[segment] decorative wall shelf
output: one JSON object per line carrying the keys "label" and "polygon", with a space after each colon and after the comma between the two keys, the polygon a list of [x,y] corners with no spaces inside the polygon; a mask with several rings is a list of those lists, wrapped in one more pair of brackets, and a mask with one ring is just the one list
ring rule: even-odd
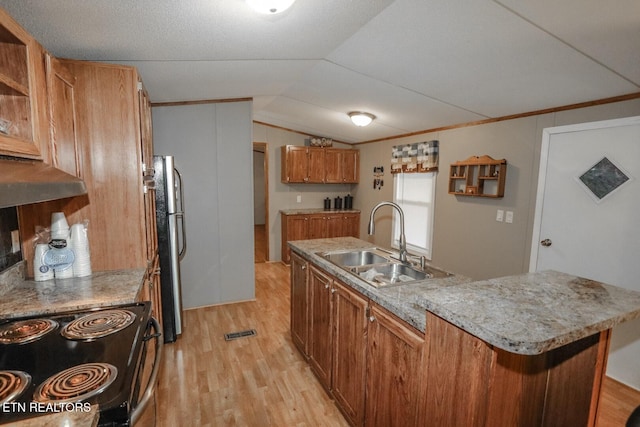
{"label": "decorative wall shelf", "polygon": [[449,194],[464,196],[486,197],[493,198],[500,198],[504,196],[507,161],[504,159],[497,160],[487,155],[481,156],[472,156],[465,160],[456,162],[450,165],[449,181]]}

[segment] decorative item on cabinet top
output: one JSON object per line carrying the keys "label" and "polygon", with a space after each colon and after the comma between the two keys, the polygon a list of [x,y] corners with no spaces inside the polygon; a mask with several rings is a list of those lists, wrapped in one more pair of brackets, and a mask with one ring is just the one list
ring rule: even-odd
{"label": "decorative item on cabinet top", "polygon": [[391,169],[391,174],[403,172],[407,173],[424,172],[434,172],[438,170],[439,148],[439,141],[434,140],[423,142],[392,146]]}
{"label": "decorative item on cabinet top", "polygon": [[311,146],[322,147],[331,147],[333,144],[333,139],[331,138],[319,137],[312,137],[308,139],[305,139],[305,145]]}
{"label": "decorative item on cabinet top", "polygon": [[465,160],[456,162],[450,165],[449,181],[449,194],[465,196],[470,196],[496,198],[500,198],[504,196],[507,161],[504,159],[497,160],[487,155],[481,156],[472,156]]}

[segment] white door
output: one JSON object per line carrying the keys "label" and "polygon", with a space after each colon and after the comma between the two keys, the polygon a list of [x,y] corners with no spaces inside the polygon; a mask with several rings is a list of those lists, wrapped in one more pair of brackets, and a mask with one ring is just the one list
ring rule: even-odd
{"label": "white door", "polygon": [[[640,117],[627,118],[545,129],[543,133],[538,191],[530,265],[530,271],[555,270],[634,290],[640,291],[640,175]],[[613,330],[607,375],[640,390],[640,319],[616,326]]]}

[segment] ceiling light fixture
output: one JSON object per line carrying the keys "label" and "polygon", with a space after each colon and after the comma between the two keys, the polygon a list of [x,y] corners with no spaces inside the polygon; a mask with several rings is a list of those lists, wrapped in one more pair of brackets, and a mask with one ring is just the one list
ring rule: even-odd
{"label": "ceiling light fixture", "polygon": [[364,112],[350,112],[348,114],[354,124],[357,126],[363,127],[369,125],[376,117],[372,114]]}
{"label": "ceiling light fixture", "polygon": [[284,11],[290,7],[296,0],[246,0],[247,3],[256,11],[260,13],[267,14],[273,14],[280,13]]}

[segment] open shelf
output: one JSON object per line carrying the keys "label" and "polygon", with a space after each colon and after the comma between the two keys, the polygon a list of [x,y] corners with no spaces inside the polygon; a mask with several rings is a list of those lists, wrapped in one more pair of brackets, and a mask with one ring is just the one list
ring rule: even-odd
{"label": "open shelf", "polygon": [[486,197],[493,198],[502,198],[504,194],[507,161],[504,159],[497,160],[487,155],[481,156],[472,156],[465,160],[456,162],[450,165],[449,180],[449,194],[464,196]]}

